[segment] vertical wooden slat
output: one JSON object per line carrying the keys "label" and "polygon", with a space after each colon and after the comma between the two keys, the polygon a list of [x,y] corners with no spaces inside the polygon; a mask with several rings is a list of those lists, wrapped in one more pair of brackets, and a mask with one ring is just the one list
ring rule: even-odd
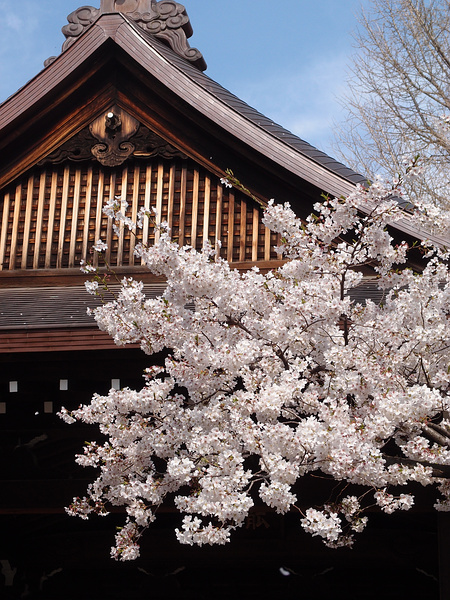
{"label": "vertical wooden slat", "polygon": [[15,269],[15,264],[17,248],[18,240],[19,221],[20,213],[22,187],[20,183],[16,188],[14,206],[13,224],[12,231],[11,246],[9,267],[10,271]]}
{"label": "vertical wooden slat", "polygon": [[252,261],[257,261],[258,257],[258,246],[259,224],[259,211],[256,207],[253,210],[253,217],[252,240]]}
{"label": "vertical wooden slat", "polygon": [[220,246],[222,241],[221,237],[222,219],[223,192],[223,187],[219,182],[217,185],[217,193],[216,216],[215,241],[216,249],[216,259],[220,257]]}
{"label": "vertical wooden slat", "polygon": [[168,209],[167,218],[168,226],[170,231],[172,230],[173,222],[174,205],[175,187],[175,183],[176,169],[173,163],[170,168],[169,178],[168,201]]}
{"label": "vertical wooden slat", "polygon": [[193,191],[192,204],[192,211],[191,234],[191,247],[196,248],[197,229],[199,196],[199,173],[198,169],[194,169]]}
{"label": "vertical wooden slat", "polygon": [[210,208],[211,186],[210,178],[207,175],[205,178],[204,206],[203,229],[203,245],[209,241],[209,230]]}
{"label": "vertical wooden slat", "polygon": [[81,169],[76,169],[75,173],[74,192],[72,208],[71,229],[69,252],[69,262],[68,264],[69,268],[73,268],[75,265],[75,258],[77,234],[78,227],[79,213],[80,198],[81,186]]}
{"label": "vertical wooden slat", "polygon": [[[107,249],[105,253],[105,259],[108,264],[111,265],[111,253],[113,237],[113,224],[112,219],[108,218],[106,238]],[[116,175],[114,171],[110,176],[110,189],[108,201],[111,203],[115,199]]]}
{"label": "vertical wooden slat", "polygon": [[34,178],[31,174],[28,180],[27,192],[25,200],[26,206],[25,215],[24,232],[22,246],[21,269],[27,269],[28,250],[29,240],[30,237],[31,219],[33,204],[33,196]]}
{"label": "vertical wooden slat", "polygon": [[60,217],[58,246],[57,251],[57,255],[56,268],[61,268],[63,263],[63,259],[64,243],[66,231],[66,221],[67,209],[69,193],[70,171],[69,165],[64,168],[62,195]]}
{"label": "vertical wooden slat", "polygon": [[239,261],[243,262],[245,259],[246,237],[246,229],[247,209],[247,205],[246,201],[242,198],[241,200],[240,221],[240,234]]}
{"label": "vertical wooden slat", "polygon": [[183,165],[181,176],[181,189],[180,198],[179,233],[179,238],[178,242],[180,246],[183,246],[185,242],[185,229],[186,207],[187,179],[187,166]]}
{"label": "vertical wooden slat", "polygon": [[[123,266],[124,245],[124,241],[125,231],[124,223],[120,220],[119,226],[118,239],[117,262],[117,266]],[[128,169],[129,168],[125,167],[122,172],[122,179],[121,194],[120,203],[121,211],[125,216],[126,208],[127,193],[128,181]]]}
{"label": "vertical wooden slat", "polygon": [[266,226],[265,225],[264,236],[264,258],[265,262],[270,260],[271,248],[271,230]]}
{"label": "vertical wooden slat", "polygon": [[[43,219],[45,199],[46,173],[45,169],[41,173],[39,186],[38,205],[36,224],[35,242],[33,262],[33,269],[38,269],[39,265],[40,249],[43,225]],[[51,235],[51,232],[47,232],[47,235]]]}
{"label": "vertical wooden slat", "polygon": [[2,219],[2,224],[0,242],[0,270],[3,270],[5,267],[6,255],[5,257],[6,250],[6,246],[8,227],[9,221],[10,199],[10,194],[6,193],[4,196],[3,212]]}
{"label": "vertical wooden slat", "polygon": [[[146,169],[145,187],[144,202],[144,207],[146,214],[150,214],[151,198],[151,190],[152,170],[151,165],[148,165]],[[142,242],[144,246],[148,245],[149,237],[149,229],[150,225],[148,216],[146,216],[143,223],[142,238]],[[140,264],[144,264],[144,259],[142,259]]]}
{"label": "vertical wooden slat", "polygon": [[234,231],[234,208],[235,210],[234,193],[229,191],[229,197],[228,220],[228,229],[227,252],[227,261],[232,263],[233,257],[233,253]]}
{"label": "vertical wooden slat", "polygon": [[[95,231],[94,240],[95,244],[101,237],[101,231],[103,203],[104,187],[104,172],[100,169],[99,174],[98,187],[96,203]],[[94,252],[93,259],[93,265],[97,267],[99,262],[98,259],[98,254]]]}
{"label": "vertical wooden slat", "polygon": [[50,196],[49,211],[48,222],[47,239],[45,259],[45,268],[50,268],[51,264],[51,259],[53,238],[54,224],[56,204],[56,200],[58,179],[58,175],[57,171],[53,171],[52,174]]}
{"label": "vertical wooden slat", "polygon": [[157,187],[156,210],[156,216],[155,239],[155,243],[159,240],[160,236],[160,228],[162,216],[162,207],[164,184],[164,167],[162,163],[158,163]]}
{"label": "vertical wooden slat", "polygon": [[87,170],[86,183],[85,211],[84,217],[83,232],[83,237],[81,253],[81,258],[86,261],[88,260],[87,254],[87,250],[89,238],[90,218],[91,205],[92,201],[93,181],[93,171],[92,166],[89,166]]}
{"label": "vertical wooden slat", "polygon": [[[131,210],[131,218],[134,224],[137,222],[138,209],[139,195],[140,173],[140,169],[139,164],[136,163],[134,170],[133,183],[132,203]],[[138,230],[135,230],[135,232],[130,232],[130,246],[129,265],[134,265],[135,261],[134,252]]]}

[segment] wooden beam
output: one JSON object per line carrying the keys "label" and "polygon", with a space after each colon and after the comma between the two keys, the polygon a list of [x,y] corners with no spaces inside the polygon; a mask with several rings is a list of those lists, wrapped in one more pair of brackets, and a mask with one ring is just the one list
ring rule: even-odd
{"label": "wooden beam", "polygon": [[[115,262],[115,266],[123,266],[124,239],[125,235],[125,226],[123,222],[124,221],[120,221],[118,226],[120,231],[116,234],[118,239],[117,244],[117,258]],[[126,165],[122,170],[121,185],[120,205],[120,209],[123,215],[126,215],[127,190],[128,186],[128,169]]]}
{"label": "wooden beam", "polygon": [[[79,350],[85,351],[92,350],[119,348],[108,334],[97,329],[73,328],[75,329],[57,330],[52,329],[46,330],[32,330],[18,331],[14,330],[6,331],[0,331],[0,354],[25,352],[29,353],[40,352],[55,352]],[[126,347],[134,348],[138,348],[139,344],[134,344]]]}
{"label": "wooden beam", "polygon": [[162,220],[163,193],[164,191],[164,166],[162,162],[159,162],[158,166],[157,177],[156,207],[155,230],[155,235],[154,240],[156,244],[160,237],[160,227]]}
{"label": "wooden beam", "polygon": [[[114,235],[113,229],[113,225],[112,220],[108,218],[106,230],[106,239],[107,249],[105,253],[105,259],[107,264],[111,265],[112,247]],[[114,170],[110,175],[109,180],[109,192],[108,201],[111,202],[115,199],[116,193],[116,174]]]}
{"label": "wooden beam", "polygon": [[[81,171],[78,167],[75,171],[75,175],[74,190],[72,200],[72,204],[71,229],[69,247],[69,255],[68,264],[69,268],[73,268],[75,265],[75,257],[77,237],[79,222],[80,195],[81,187]],[[86,213],[84,218],[86,219]]]}
{"label": "wooden beam", "polygon": [[258,260],[258,249],[259,233],[260,211],[255,206],[253,209],[253,217],[252,240],[252,251],[251,255],[254,262]]}
{"label": "wooden beam", "polygon": [[170,168],[169,177],[168,199],[167,218],[168,226],[170,231],[172,231],[174,212],[175,187],[175,179],[176,171],[175,166],[173,163]]}
{"label": "wooden beam", "polygon": [[18,244],[19,221],[20,215],[20,211],[22,192],[22,186],[20,183],[16,188],[14,200],[14,210],[12,231],[11,244],[10,256],[9,269],[13,271],[16,267],[16,256]]}
{"label": "wooden beam", "polygon": [[[144,199],[144,206],[146,214],[150,214],[151,208],[151,190],[152,168],[150,164],[149,164],[146,169],[145,194]],[[144,220],[143,227],[142,240],[144,245],[148,245],[150,224],[148,215]],[[144,258],[140,263],[145,264]]]}
{"label": "wooden beam", "polygon": [[[140,167],[138,162],[134,168],[133,178],[133,182],[131,206],[131,218],[134,223],[138,222],[137,221],[140,185]],[[139,229],[134,232],[130,232],[129,257],[129,264],[134,266],[135,262],[134,251],[136,243],[137,236],[139,235]]]}
{"label": "wooden beam", "polygon": [[45,259],[45,268],[48,269],[52,266],[51,265],[52,250],[54,227],[56,204],[56,199],[58,180],[58,174],[56,170],[53,170],[51,178],[51,185],[49,207],[49,212],[47,226],[47,237]]}
{"label": "wooden beam", "polygon": [[247,202],[241,197],[240,218],[240,230],[239,237],[240,235],[239,250],[239,261],[245,261],[246,237],[246,230],[247,208]]}
{"label": "wooden beam", "polygon": [[230,191],[228,197],[228,218],[227,257],[228,262],[232,263],[233,259],[234,232],[234,224],[235,198],[234,193]]}
{"label": "wooden beam", "polygon": [[198,168],[194,168],[193,190],[192,195],[191,232],[191,239],[190,244],[193,248],[197,248],[197,240],[198,220],[199,198],[199,173]]}
{"label": "wooden beam", "polygon": [[186,205],[187,181],[187,167],[185,162],[182,167],[181,179],[180,200],[179,230],[178,241],[179,245],[182,246],[185,244],[185,227]]}
{"label": "wooden beam", "polygon": [[221,252],[219,247],[222,241],[222,217],[223,195],[223,186],[218,181],[216,191],[217,195],[216,212],[216,225],[215,229],[216,251],[216,256],[220,258]]}
{"label": "wooden beam", "polygon": [[211,184],[210,177],[205,175],[204,205],[203,226],[203,245],[209,242],[209,224],[210,214]]}
{"label": "wooden beam", "polygon": [[59,222],[59,237],[57,250],[56,269],[62,268],[63,264],[64,245],[66,233],[66,223],[67,209],[69,194],[70,166],[66,166],[64,169],[62,193]]}
{"label": "wooden beam", "polygon": [[[96,201],[95,233],[94,238],[94,244],[101,238],[102,232],[103,205],[103,201],[105,184],[105,178],[103,170],[100,170],[99,174],[98,187]],[[99,259],[98,254],[94,251],[93,258],[93,265],[98,268],[99,265]]]}

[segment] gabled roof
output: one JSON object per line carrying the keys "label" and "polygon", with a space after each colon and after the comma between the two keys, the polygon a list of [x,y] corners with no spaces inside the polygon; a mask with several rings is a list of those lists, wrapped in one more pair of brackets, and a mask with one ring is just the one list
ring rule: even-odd
{"label": "gabled roof", "polygon": [[[364,178],[262,115],[215,82],[188,61],[180,56],[154,36],[144,31],[130,19],[119,13],[101,15],[82,36],[25,86],[0,106],[0,157],[11,158],[10,150],[5,154],[5,148],[37,128],[37,120],[47,118],[58,104],[79,91],[85,80],[91,80],[115,53],[119,51],[155,80],[173,97],[201,115],[205,123],[227,133],[240,145],[259,154],[294,176],[303,179],[324,192],[336,195],[348,193],[356,182],[363,182]],[[41,159],[43,154],[53,150],[78,129],[85,119],[92,118],[92,106],[89,114],[80,114],[71,122],[66,122],[63,129],[39,140],[38,145],[29,156],[29,161]],[[28,166],[26,158],[21,167],[12,167],[9,160],[3,161],[0,173],[0,185],[16,176]]]}
{"label": "gabled roof", "polygon": [[[283,182],[284,200],[294,201],[299,212],[309,214],[312,199],[317,200],[321,192],[336,196],[346,195],[354,190],[355,184],[366,182],[363,177],[273,122],[212,80],[194,65],[122,13],[101,14],[72,45],[20,90],[0,105],[0,189],[59,147],[114,103],[119,104],[164,139],[217,175],[222,176],[230,167],[240,179],[247,176],[249,164],[253,167],[253,175],[244,180],[247,187],[259,197],[273,197],[277,192],[276,181]],[[405,220],[396,223],[396,228],[413,237],[428,237],[427,233],[417,231],[405,214]],[[272,174],[271,187],[264,181],[266,174]],[[295,200],[301,186],[303,198]]]}

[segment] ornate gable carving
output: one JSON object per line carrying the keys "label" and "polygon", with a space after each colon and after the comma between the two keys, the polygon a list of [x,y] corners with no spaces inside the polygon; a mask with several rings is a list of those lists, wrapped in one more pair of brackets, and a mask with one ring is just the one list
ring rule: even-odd
{"label": "ornate gable carving", "polygon": [[137,133],[140,124],[136,119],[118,107],[114,106],[110,111],[94,120],[89,127],[91,134],[100,142],[91,147],[91,151],[94,156],[102,165],[111,167],[118,166],[124,162],[135,150],[135,145],[129,140]]}
{"label": "ornate gable carving", "polygon": [[104,166],[114,167],[123,164],[127,159],[132,157],[140,159],[154,157],[158,157],[166,159],[179,158],[185,159],[187,156],[155,133],[139,123],[136,119],[117,106],[113,106],[110,110],[96,119],[88,126],[41,161],[38,165],[51,164],[59,164],[67,160],[78,162],[89,160],[96,160]]}
{"label": "ornate gable carving", "polygon": [[[144,30],[165,42],[179,55],[191,62],[202,71],[206,69],[206,64],[201,53],[196,48],[191,48],[187,40],[193,32],[185,7],[174,0],[101,0],[101,5],[99,9],[89,6],[80,7],[68,16],[68,24],[63,27],[62,31],[66,39],[62,47],[62,52],[70,47],[95,21],[102,14],[120,12],[132,20]],[[55,57],[51,57],[45,62],[46,66],[52,62]]]}

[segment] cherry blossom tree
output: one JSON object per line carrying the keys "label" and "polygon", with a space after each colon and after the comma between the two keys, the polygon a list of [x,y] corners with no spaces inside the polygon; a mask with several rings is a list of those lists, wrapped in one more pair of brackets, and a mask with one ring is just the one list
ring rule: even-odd
{"label": "cherry blossom tree", "polygon": [[[423,207],[416,215],[406,215],[398,202],[399,182],[393,187],[377,180],[368,190],[360,186],[346,199],[325,199],[305,222],[296,217],[289,205],[269,204],[264,223],[280,235],[284,265],[263,275],[256,267],[244,273],[238,272],[206,245],[201,252],[175,244],[164,226],[155,246],[137,245],[136,252],[154,274],[167,278],[166,292],[158,299],[146,299],[141,282],[125,279],[115,300],[92,311],[100,328],[110,334],[118,345],[138,343],[149,356],[167,349],[164,366],[149,366],[141,390],[111,390],[107,396],[94,396],[91,403],[72,412],[62,409],[63,419],[99,425],[105,443],[88,443],[76,462],[99,471],[85,498],[76,498],[68,511],[87,519],[92,513],[106,514],[110,506],[126,507],[126,522],[117,535],[112,556],[127,561],[139,556],[139,538],[155,519],[162,503],[173,505],[181,516],[176,536],[182,544],[224,544],[259,502],[282,514],[295,510],[304,529],[333,547],[352,544],[354,534],[365,529],[368,508],[390,513],[411,508],[415,499],[410,489],[418,484],[435,489],[437,510],[450,510],[450,421],[448,416],[450,381],[450,281],[447,249],[424,241],[413,247],[392,238],[394,224],[407,218],[410,224],[435,226]],[[314,506],[303,506],[297,497],[303,483],[313,473],[337,482],[333,501],[318,497]],[[356,302],[351,296],[368,272],[377,282],[383,301]],[[104,209],[112,219],[134,228],[118,199]],[[97,294],[104,284],[103,276],[86,264],[83,269],[94,274],[88,290]],[[419,272],[407,267],[411,251],[423,265]],[[142,212],[137,226],[151,216]],[[96,249],[102,253],[106,246],[99,240]]]}

